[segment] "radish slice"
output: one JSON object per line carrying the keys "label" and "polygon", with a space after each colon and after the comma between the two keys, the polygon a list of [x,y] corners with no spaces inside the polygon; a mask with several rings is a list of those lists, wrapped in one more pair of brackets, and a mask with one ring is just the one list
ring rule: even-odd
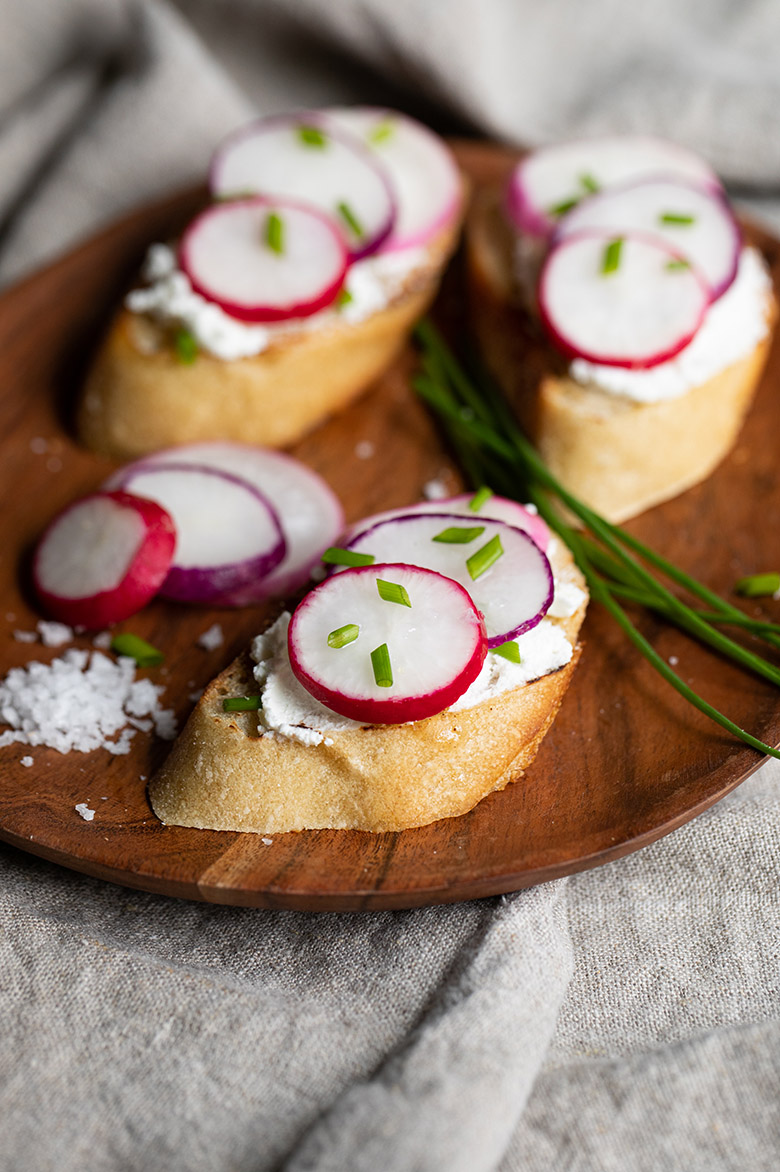
{"label": "radish slice", "polygon": [[[482,619],[468,593],[454,581],[424,568],[401,564],[381,564],[343,571],[311,591],[294,612],[287,632],[291,668],[302,685],[325,706],[345,717],[368,724],[389,724],[423,720],[447,708],[463,694],[479,673],[488,649]],[[378,582],[404,589],[408,605],[380,597]],[[384,647],[386,655],[377,663],[376,652]]]}
{"label": "radish slice", "polygon": [[[547,558],[527,534],[500,521],[476,515],[471,520],[458,513],[434,514],[410,514],[375,524],[350,539],[347,546],[351,551],[371,555],[379,562],[401,562],[433,570],[453,579],[466,589],[485,619],[489,648],[514,639],[540,622],[553,600],[553,575]],[[472,540],[455,543],[434,539],[451,529],[475,531]],[[499,554],[489,567],[479,572],[485,546]],[[477,559],[469,570],[469,561],[475,554]]]}
{"label": "radish slice", "polygon": [[258,197],[212,206],[195,219],[184,232],[179,251],[179,260],[195,291],[219,305],[228,315],[245,321],[264,322],[306,317],[331,304],[341,289],[348,266],[348,255],[337,227],[317,210],[279,201],[275,203]]}
{"label": "radish slice", "polygon": [[722,195],[678,181],[652,180],[603,192],[584,201],[561,219],[554,237],[554,244],[583,231],[600,230],[616,235],[629,234],[650,234],[664,241],[668,247],[694,265],[710,287],[713,300],[721,295],[735,278],[741,249],[741,234],[733,215]]}
{"label": "radish slice", "polygon": [[94,493],[70,505],[52,521],[41,538],[34,555],[32,571],[36,593],[47,613],[70,626],[94,629],[109,626],[130,616],[146,605],[162,586],[170,567],[176,541],[173,519],[158,503],[119,491]]}
{"label": "radish slice", "polygon": [[255,446],[222,442],[205,442],[166,450],[144,459],[116,474],[108,483],[122,484],[130,470],[160,464],[196,464],[230,473],[249,483],[266,497],[276,511],[286,543],[286,553],[279,565],[263,578],[252,581],[230,598],[233,606],[249,605],[273,596],[283,596],[297,590],[308,578],[312,566],[318,562],[324,550],[335,542],[344,529],[344,516],[340,502],[325,481],[314,471],[294,458],[279,452]]}
{"label": "radish slice", "polygon": [[568,356],[578,356],[594,363],[638,369],[652,367],[670,359],[687,345],[699,327],[709,304],[709,290],[697,273],[661,242],[649,237],[618,237],[598,231],[567,238],[551,250],[542,270],[539,286],[539,303],[542,319],[556,345]]}
{"label": "radish slice", "polygon": [[462,202],[462,180],[453,156],[441,138],[419,122],[395,111],[379,108],[339,107],[325,110],[326,119],[357,137],[382,163],[389,176],[396,202],[396,218],[392,232],[381,248],[383,252],[423,246],[455,220]]}
{"label": "radish slice", "polygon": [[702,159],[678,145],[651,137],[636,136],[585,140],[542,148],[525,157],[513,171],[507,190],[506,207],[510,218],[521,231],[534,236],[547,237],[552,234],[562,214],[594,192],[618,185],[660,176],[690,181],[716,193],[721,186],[716,174]]}
{"label": "radish slice", "polygon": [[213,196],[221,198],[257,193],[282,200],[299,200],[325,213],[337,223],[347,243],[353,260],[375,251],[390,234],[395,220],[395,206],[389,181],[381,163],[353,136],[314,114],[307,115],[274,117],[253,124],[231,135],[218,150],[212,163],[210,185]]}
{"label": "radish slice", "polygon": [[501,520],[528,533],[542,552],[546,552],[550,537],[549,528],[540,516],[518,502],[493,494],[474,512],[470,507],[475,498],[472,492],[441,499],[421,501],[409,506],[386,510],[363,519],[350,528],[349,537],[355,536],[381,521],[393,519],[404,516],[446,512],[474,518],[475,522],[484,517]]}
{"label": "radish slice", "polygon": [[141,462],[125,470],[123,485],[126,491],[155,500],[170,513],[176,526],[177,540],[172,564],[161,590],[163,596],[181,601],[230,606],[235,593],[265,576],[281,562],[287,547],[276,514],[270,503],[258,490],[240,478],[203,465],[176,463],[148,465]]}

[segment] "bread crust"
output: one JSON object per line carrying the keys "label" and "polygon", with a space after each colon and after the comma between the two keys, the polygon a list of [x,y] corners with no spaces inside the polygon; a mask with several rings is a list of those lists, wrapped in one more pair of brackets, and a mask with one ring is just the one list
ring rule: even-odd
{"label": "bread crust", "polygon": [[[676,399],[641,404],[571,380],[564,360],[547,342],[538,324],[519,301],[511,268],[512,237],[501,213],[497,191],[483,193],[475,202],[467,225],[467,247],[473,323],[485,360],[551,471],[571,492],[616,524],[675,496],[705,479],[733,447],[767,360],[771,339],[769,333],[750,354]],[[777,309],[773,297],[765,307],[769,324],[774,325]]]}

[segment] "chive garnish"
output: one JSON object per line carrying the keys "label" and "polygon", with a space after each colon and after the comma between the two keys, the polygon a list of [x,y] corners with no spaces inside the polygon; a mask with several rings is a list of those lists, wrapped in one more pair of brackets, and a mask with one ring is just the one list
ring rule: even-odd
{"label": "chive garnish", "polygon": [[433,541],[448,544],[469,544],[483,534],[485,530],[485,526],[467,527],[453,527],[447,528],[432,538]]}
{"label": "chive garnish", "polygon": [[111,649],[116,654],[134,659],[139,667],[147,667],[156,666],[164,662],[164,657],[163,653],[143,639],[131,633],[121,633],[114,636],[111,643]]}
{"label": "chive garnish", "polygon": [[339,291],[335,300],[336,308],[340,309],[350,303],[354,300],[352,293],[344,286]]}
{"label": "chive garnish", "polygon": [[393,678],[391,662],[388,648],[386,642],[372,651],[370,654],[373,671],[376,684],[380,687],[391,687],[393,684]]}
{"label": "chive garnish", "polygon": [[367,137],[372,144],[378,145],[390,139],[393,135],[395,131],[395,124],[391,119],[387,119],[374,126]]}
{"label": "chive garnish", "polygon": [[667,262],[665,267],[669,271],[680,271],[689,269],[690,265],[688,261],[682,258],[677,258]]}
{"label": "chive garnish", "polygon": [[376,561],[373,555],[360,553],[352,550],[338,547],[329,547],[322,555],[322,561],[327,564],[340,565],[351,567],[365,566],[373,564]]}
{"label": "chive garnish", "polygon": [[411,608],[412,605],[406,588],[401,584],[391,582],[378,578],[376,582],[379,595],[382,600]]}
{"label": "chive garnish", "polygon": [[347,226],[356,237],[362,237],[364,233],[360,223],[351,208],[346,202],[342,201],[337,204],[337,211]]}
{"label": "chive garnish", "polygon": [[174,347],[178,361],[183,364],[191,364],[197,359],[199,351],[198,343],[192,332],[182,326],[174,333]]}
{"label": "chive garnish", "polygon": [[689,226],[695,223],[695,216],[686,213],[664,212],[659,215],[659,223],[664,224],[682,226]]}
{"label": "chive garnish", "polygon": [[580,184],[589,194],[594,194],[600,191],[600,186],[596,179],[590,174],[587,173],[580,176]]}
{"label": "chive garnish", "polygon": [[359,635],[359,626],[353,623],[349,623],[330,632],[327,637],[327,642],[328,646],[334,649],[340,649],[356,640]]}
{"label": "chive garnish", "polygon": [[733,586],[736,594],[750,598],[757,598],[773,595],[780,591],[780,572],[767,572],[742,578]]}
{"label": "chive garnish", "polygon": [[327,146],[327,136],[322,130],[314,126],[306,125],[302,125],[298,127],[298,137],[304,146],[311,147],[321,148]]}
{"label": "chive garnish", "polygon": [[467,559],[466,565],[470,576],[475,581],[488,570],[504,553],[499,535],[497,534],[483,546]]}
{"label": "chive garnish", "polygon": [[604,251],[601,270],[602,275],[608,275],[617,271],[619,267],[623,242],[623,238],[617,238],[607,244]]}
{"label": "chive garnish", "polygon": [[520,664],[522,661],[518,645],[516,641],[508,641],[498,646],[490,649],[492,653],[500,656],[513,663]]}
{"label": "chive garnish", "polygon": [[281,218],[276,212],[271,212],[267,218],[265,228],[265,242],[270,249],[278,254],[284,254],[284,226]]}
{"label": "chive garnish", "polygon": [[469,503],[469,510],[474,513],[478,513],[486,502],[494,495],[493,490],[485,485],[481,485],[477,490]]}
{"label": "chive garnish", "polygon": [[260,694],[253,696],[249,696],[229,698],[224,698],[222,703],[223,711],[227,712],[254,711],[259,710],[262,706]]}
{"label": "chive garnish", "polygon": [[557,218],[562,216],[577,206],[580,201],[579,197],[573,197],[552,206],[548,210],[550,215]]}

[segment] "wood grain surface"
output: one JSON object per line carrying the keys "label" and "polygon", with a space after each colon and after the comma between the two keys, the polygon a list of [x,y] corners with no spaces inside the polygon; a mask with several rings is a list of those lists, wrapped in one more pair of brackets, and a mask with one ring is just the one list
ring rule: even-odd
{"label": "wood grain surface", "polygon": [[[139,733],[128,757],[72,753],[15,745],[0,750],[0,837],[14,846],[105,880],[170,895],[237,905],[322,910],[349,910],[410,907],[507,892],[618,858],[668,833],[727,794],[760,764],[759,755],[722,733],[672,692],[633,650],[604,613],[592,605],[583,632],[585,652],[558,719],[526,777],[463,817],[396,834],[320,831],[275,836],[270,846],[255,836],[161,826],[146,799],[145,782],[169,747]],[[203,198],[195,191],[133,215],[0,298],[0,427],[4,554],[0,566],[0,673],[34,658],[48,660],[62,652],[13,641],[13,629],[32,630],[38,618],[26,582],[28,551],[46,523],[64,504],[99,485],[114,465],[78,447],[70,423],[73,400],[94,345],[150,242],[177,230]],[[633,532],[726,595],[740,575],[780,567],[780,481],[776,452],[780,423],[780,350],[775,346],[753,411],[734,451],[708,482],[631,523]],[[442,477],[454,492],[460,485],[456,470],[407,382],[415,357],[409,349],[358,404],[295,447],[294,452],[330,480],[351,518],[418,499],[426,480]],[[210,611],[158,601],[123,625],[165,650],[165,666],[148,671],[183,723],[192,705],[191,695],[218,672],[276,610]],[[774,745],[780,743],[780,694],[646,614],[639,623],[661,655],[677,658],[682,676],[731,717]],[[497,179],[509,165],[507,152],[482,144],[459,144],[459,156],[476,184]],[[463,294],[456,261],[438,308],[445,319],[461,321]],[[208,653],[195,639],[216,620],[224,627],[225,645]],[[750,233],[766,254],[778,281],[778,243],[759,233]],[[777,619],[780,605],[747,603],[749,611]],[[376,449],[370,459],[357,458],[355,447],[368,440]],[[74,810],[83,801],[97,811],[88,824]],[[29,753],[35,762],[29,769],[19,763]]]}

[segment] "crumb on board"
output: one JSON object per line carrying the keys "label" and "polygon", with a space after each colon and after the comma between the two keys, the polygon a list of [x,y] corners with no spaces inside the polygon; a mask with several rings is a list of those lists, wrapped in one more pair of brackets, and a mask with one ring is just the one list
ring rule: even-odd
{"label": "crumb on board", "polygon": [[66,624],[54,621],[40,620],[37,624],[37,631],[44,646],[51,647],[58,647],[73,641],[74,633],[73,629]]}
{"label": "crumb on board", "polygon": [[450,494],[447,484],[440,478],[433,478],[425,483],[423,487],[423,495],[426,500],[440,500],[445,498]]}
{"label": "crumb on board", "polygon": [[35,454],[42,455],[48,450],[48,442],[44,437],[36,436],[31,438],[29,445],[31,451]]}
{"label": "crumb on board", "polygon": [[38,633],[35,631],[17,630],[19,629],[13,631],[13,637],[15,641],[22,643],[33,643],[38,641]]}
{"label": "crumb on board", "polygon": [[273,844],[273,839],[269,837],[261,837],[261,841],[263,845],[269,846]]}
{"label": "crumb on board", "polygon": [[364,440],[357,443],[354,450],[355,455],[358,459],[365,460],[372,458],[374,456],[376,449],[375,445],[372,441]]}
{"label": "crumb on board", "polygon": [[20,764],[25,767],[29,768],[34,764],[34,760],[32,756],[27,755],[20,759]]}
{"label": "crumb on board", "polygon": [[85,802],[76,804],[75,809],[82,819],[86,821],[93,821],[95,814],[95,810],[89,808]]}
{"label": "crumb on board", "polygon": [[108,631],[103,631],[95,635],[92,641],[94,647],[103,650],[109,650],[112,643],[112,634]]}
{"label": "crumb on board", "polygon": [[224,642],[224,637],[221,625],[219,623],[215,623],[201,634],[197,640],[197,645],[202,648],[208,651],[214,650],[222,646]]}

